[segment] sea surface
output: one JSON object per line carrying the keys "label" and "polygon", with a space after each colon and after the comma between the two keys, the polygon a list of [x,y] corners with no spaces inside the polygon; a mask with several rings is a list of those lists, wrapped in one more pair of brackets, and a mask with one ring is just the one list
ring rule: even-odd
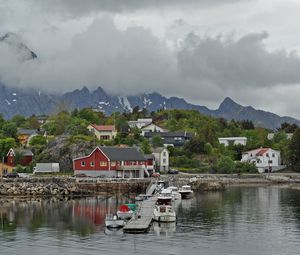
{"label": "sea surface", "polygon": [[103,254],[152,254],[185,254],[226,254],[261,255],[265,254],[280,255],[286,254],[291,255],[300,255],[300,190],[285,186],[269,186],[265,187],[232,187],[222,192],[214,192],[198,193],[190,200],[184,200],[176,205],[178,220],[176,224],[154,224],[148,234],[123,234],[122,230],[118,231],[107,230],[104,225],[104,220],[106,213],[114,213],[119,204],[131,202],[134,196],[101,196],[74,200],[58,201],[60,200],[5,201],[1,200],[0,207],[0,254],[6,255],[15,254],[29,255],[78,254],[96,255]]}

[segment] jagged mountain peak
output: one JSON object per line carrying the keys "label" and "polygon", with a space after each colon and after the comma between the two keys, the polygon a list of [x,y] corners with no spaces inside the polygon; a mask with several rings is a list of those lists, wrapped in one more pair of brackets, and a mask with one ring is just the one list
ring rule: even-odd
{"label": "jagged mountain peak", "polygon": [[218,110],[211,110],[204,106],[196,105],[188,103],[184,98],[172,97],[168,98],[156,92],[129,96],[121,96],[111,95],[105,92],[100,86],[94,90],[90,90],[86,87],[65,93],[61,96],[50,95],[29,89],[19,89],[8,87],[0,83],[0,111],[6,118],[10,118],[18,113],[26,116],[44,114],[50,114],[61,101],[65,101],[69,102],[72,108],[81,109],[85,107],[90,107],[98,111],[110,114],[116,111],[122,112],[131,111],[135,106],[139,106],[140,109],[145,108],[150,112],[162,109],[180,109],[197,110],[203,114],[227,119],[244,120],[248,119],[254,122],[254,124],[263,126],[274,130],[279,127],[283,122],[294,123],[300,126],[300,121],[289,117],[281,117],[276,114],[256,109],[250,106],[245,107],[237,103],[228,97],[222,102]]}

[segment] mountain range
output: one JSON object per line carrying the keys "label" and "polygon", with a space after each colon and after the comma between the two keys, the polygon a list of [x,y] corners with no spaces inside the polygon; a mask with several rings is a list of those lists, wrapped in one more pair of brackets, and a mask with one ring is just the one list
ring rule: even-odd
{"label": "mountain range", "polygon": [[0,83],[0,112],[8,119],[19,113],[25,116],[49,114],[55,111],[60,103],[64,102],[68,105],[70,109],[81,109],[87,107],[92,108],[96,111],[102,111],[107,114],[110,114],[117,111],[121,112],[130,111],[137,105],[140,109],[145,108],[149,111],[156,111],[160,109],[189,109],[196,110],[205,115],[232,120],[251,120],[256,125],[262,126],[273,130],[279,127],[284,122],[300,125],[300,121],[290,117],[281,117],[273,113],[255,109],[250,106],[243,106],[235,102],[230,97],[226,97],[217,110],[212,110],[204,106],[196,105],[188,103],[184,99],[176,97],[167,98],[158,93],[148,93],[130,96],[121,96],[109,95],[100,87],[92,91],[85,87],[60,95],[51,95],[34,89],[12,88]]}
{"label": "mountain range", "polygon": [[[23,88],[14,88],[1,83],[1,75],[0,78],[0,111],[7,120],[17,114],[20,114],[25,116],[49,114],[56,110],[58,106],[61,102],[67,102],[71,109],[80,109],[87,107],[110,114],[116,111],[122,112],[126,111],[130,111],[137,105],[140,109],[145,108],[149,111],[156,111],[160,109],[191,109],[196,110],[205,115],[221,118],[240,120],[251,120],[256,125],[262,126],[273,130],[279,127],[284,122],[300,125],[300,121],[290,117],[281,117],[273,113],[255,109],[250,106],[243,106],[235,102],[230,98],[226,97],[217,110],[212,110],[204,106],[190,104],[181,98],[173,97],[168,98],[158,93],[146,93],[138,95],[126,96],[117,96],[108,94],[100,87],[93,91],[91,91],[86,87],[59,95],[49,94],[35,89]],[[28,61],[39,57],[23,43],[18,36],[12,33],[8,33],[0,37],[0,42],[11,48],[17,54],[21,56],[21,61]]]}

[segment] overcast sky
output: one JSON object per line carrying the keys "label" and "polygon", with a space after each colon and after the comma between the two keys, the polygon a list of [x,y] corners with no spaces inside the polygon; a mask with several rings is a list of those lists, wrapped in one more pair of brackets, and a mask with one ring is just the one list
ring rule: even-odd
{"label": "overcast sky", "polygon": [[300,32],[300,1],[294,0],[125,0],[0,0],[0,36],[12,31],[33,51],[37,54],[39,58],[28,62],[21,53],[2,43],[0,47],[0,80],[10,86],[32,87],[53,92],[60,93],[85,86],[91,89],[101,86],[110,93],[126,95],[157,91],[166,96],[180,96],[190,102],[216,108],[227,95],[242,105],[247,105],[300,119]]}

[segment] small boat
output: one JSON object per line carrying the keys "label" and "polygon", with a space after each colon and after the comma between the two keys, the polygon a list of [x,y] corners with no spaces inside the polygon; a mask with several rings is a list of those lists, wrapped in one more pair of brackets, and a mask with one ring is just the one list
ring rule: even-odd
{"label": "small boat", "polygon": [[179,190],[178,192],[181,194],[182,199],[187,199],[192,197],[193,193],[193,192],[190,185],[183,185]]}
{"label": "small boat", "polygon": [[153,219],[156,221],[161,222],[175,222],[176,220],[176,214],[171,205],[156,205],[154,209],[154,215]]}
{"label": "small boat", "polygon": [[171,190],[171,194],[173,198],[173,200],[181,200],[181,195],[178,191],[178,188],[174,186],[171,186],[167,188]]}
{"label": "small boat", "polygon": [[138,195],[136,198],[135,196],[135,201],[143,201],[148,199],[153,196],[151,195],[142,194]]}
{"label": "small boat", "polygon": [[123,219],[119,219],[116,215],[108,214],[107,213],[105,220],[105,226],[108,228],[121,228],[125,225],[125,221]]}
{"label": "small boat", "polygon": [[157,200],[156,204],[159,205],[172,205],[172,200],[173,200],[172,196],[171,191],[170,189],[166,189],[162,190],[162,191],[157,198]]}
{"label": "small boat", "polygon": [[118,218],[125,220],[128,219],[132,218],[134,212],[131,210],[130,209],[128,206],[129,205],[124,204],[122,205],[120,205],[118,210],[117,213]]}
{"label": "small boat", "polygon": [[118,209],[117,214],[118,218],[126,220],[127,219],[133,218],[132,217],[135,212],[137,208],[137,205],[135,204],[124,204],[119,206],[119,211]]}

